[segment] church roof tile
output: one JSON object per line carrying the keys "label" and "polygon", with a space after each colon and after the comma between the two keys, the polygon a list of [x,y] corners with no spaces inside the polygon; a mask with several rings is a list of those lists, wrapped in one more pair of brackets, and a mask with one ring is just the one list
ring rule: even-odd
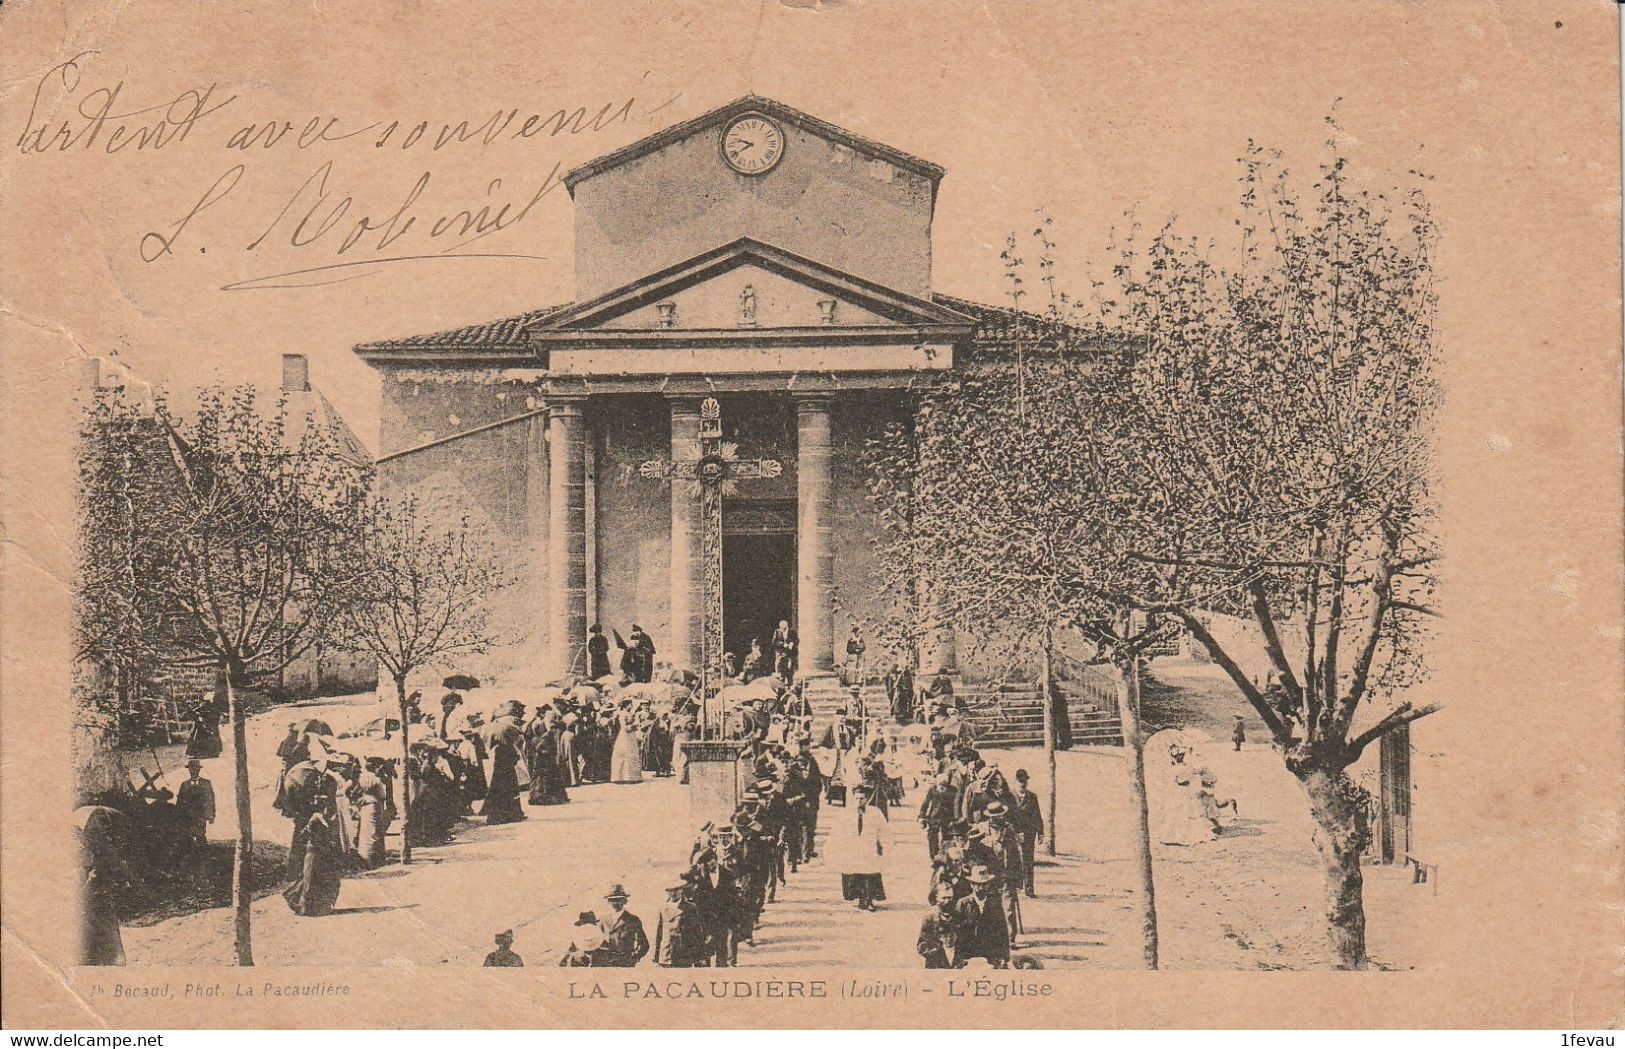
{"label": "church roof tile", "polygon": [[[976,325],[970,349],[994,352],[1021,342],[1054,346],[1091,344],[1098,348],[1104,334],[1099,328],[1053,320],[1039,313],[1007,307],[989,305],[946,294],[932,294],[933,303],[974,318]],[[549,306],[504,318],[444,331],[356,345],[355,352],[366,357],[388,357],[393,354],[410,355],[419,351],[468,351],[470,355],[530,352],[529,332],[545,319],[575,306],[573,302]]]}
{"label": "church roof tile", "polygon": [[573,306],[573,301],[529,311],[509,317],[438,332],[359,344],[354,348],[356,353],[365,356],[422,350],[438,350],[523,351],[529,348],[527,333],[532,326],[550,316]]}

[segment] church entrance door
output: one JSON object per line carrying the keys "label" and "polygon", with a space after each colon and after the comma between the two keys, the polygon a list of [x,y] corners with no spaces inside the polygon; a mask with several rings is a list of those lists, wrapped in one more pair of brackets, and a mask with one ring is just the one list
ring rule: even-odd
{"label": "church entrance door", "polygon": [[727,501],[723,513],[723,607],[724,649],[743,661],[753,639],[760,639],[764,652],[769,652],[771,638],[779,620],[787,620],[795,627],[795,591],[796,563],[795,512],[794,500]]}

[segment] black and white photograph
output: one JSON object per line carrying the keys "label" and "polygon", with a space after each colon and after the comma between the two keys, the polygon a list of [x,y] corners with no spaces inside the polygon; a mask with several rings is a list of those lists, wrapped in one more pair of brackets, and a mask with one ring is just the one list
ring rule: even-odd
{"label": "black and white photograph", "polygon": [[[1621,730],[1618,17],[1611,3],[880,4],[863,0],[577,4],[192,7],[51,2],[6,7],[4,307],[8,547],[4,700],[7,952],[29,986],[70,970],[73,1005],[184,1026],[691,1026],[659,1003],[692,998],[772,1026],[1607,1026],[1618,1022]],[[509,1016],[460,1017],[433,987],[533,998]]]}

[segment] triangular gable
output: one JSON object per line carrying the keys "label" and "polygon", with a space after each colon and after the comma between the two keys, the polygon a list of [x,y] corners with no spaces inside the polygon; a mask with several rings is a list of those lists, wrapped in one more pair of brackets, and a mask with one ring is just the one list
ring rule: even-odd
{"label": "triangular gable", "polygon": [[[546,340],[591,331],[649,331],[667,327],[683,330],[885,327],[969,329],[974,318],[934,302],[892,290],[764,243],[744,237],[588,301],[551,314],[531,328],[532,335]],[[747,285],[754,300],[753,309],[743,302]],[[832,311],[819,305],[834,302]],[[676,308],[662,311],[666,303]]]}
{"label": "triangular gable", "polygon": [[933,192],[945,173],[940,166],[878,142],[870,140],[776,100],[748,94],[690,120],[670,127],[613,152],[596,158],[565,173],[563,182],[572,197],[581,181],[628,163],[679,140],[704,132],[738,115],[749,113],[761,113],[852,149],[866,156],[876,157],[922,176],[930,182]]}

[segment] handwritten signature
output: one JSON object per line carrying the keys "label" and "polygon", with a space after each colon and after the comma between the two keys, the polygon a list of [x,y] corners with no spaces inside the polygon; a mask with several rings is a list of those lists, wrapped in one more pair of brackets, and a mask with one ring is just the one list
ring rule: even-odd
{"label": "handwritten signature", "polygon": [[[376,212],[365,210],[353,194],[336,188],[334,161],[322,163],[283,204],[262,231],[244,246],[251,252],[270,242],[298,250],[327,245],[340,257],[352,251],[385,253],[407,238],[409,243],[447,243],[436,253],[380,254],[292,270],[223,285],[222,290],[234,291],[317,286],[348,281],[371,275],[379,264],[449,258],[541,259],[532,255],[477,253],[465,251],[473,242],[522,222],[539,202],[562,185],[560,164],[556,163],[529,198],[500,199],[502,179],[490,180],[484,202],[428,217],[420,201],[433,180],[432,172],[422,172],[393,208]],[[240,163],[229,168],[210,185],[184,215],[163,229],[146,232],[140,243],[141,258],[149,264],[174,254],[178,243],[200,214],[218,206],[236,191],[248,167]]]}

